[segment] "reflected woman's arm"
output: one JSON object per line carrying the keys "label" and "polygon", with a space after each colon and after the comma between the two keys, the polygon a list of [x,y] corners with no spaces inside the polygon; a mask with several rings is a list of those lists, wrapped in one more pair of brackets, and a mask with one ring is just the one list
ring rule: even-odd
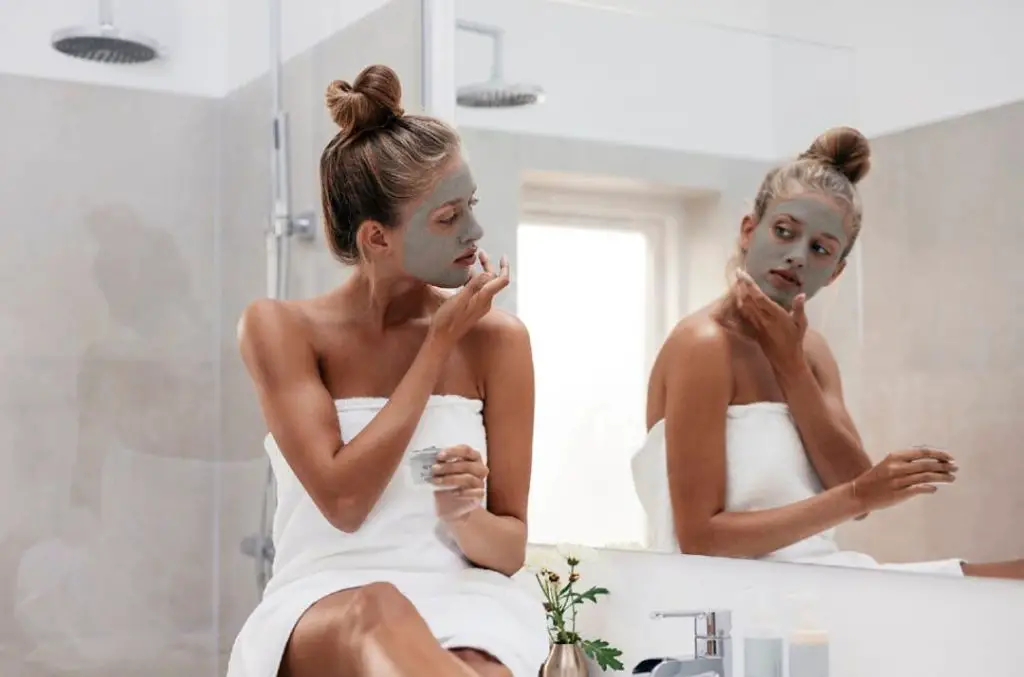
{"label": "reflected woman's arm", "polygon": [[732,380],[729,343],[724,329],[710,321],[678,328],[669,339],[672,356],[666,379],[665,428],[669,485],[677,541],[683,553],[751,558],[761,557],[850,520],[866,511],[851,482],[839,485],[813,497],[779,508],[746,512],[725,512],[726,458],[725,442],[726,414],[732,395]]}
{"label": "reflected woman's arm", "polygon": [[842,385],[838,366],[823,336],[808,327],[805,311],[805,296],[800,294],[790,308],[785,308],[765,294],[744,271],[737,275],[727,301],[752,330],[768,359],[800,436],[807,457],[824,488],[831,488],[853,480],[870,468],[871,464],[843,401]]}
{"label": "reflected woman's arm", "polygon": [[845,405],[841,379],[838,366],[825,339],[818,333],[808,328],[804,343],[804,357],[776,370],[776,375],[804,445],[807,455],[823,486],[827,489],[852,481],[871,468],[872,462],[863,448],[860,437]]}

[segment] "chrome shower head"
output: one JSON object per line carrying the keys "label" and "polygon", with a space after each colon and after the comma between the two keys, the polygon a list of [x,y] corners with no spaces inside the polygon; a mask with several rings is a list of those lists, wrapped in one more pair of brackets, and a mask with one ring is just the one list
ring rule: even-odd
{"label": "chrome shower head", "polygon": [[160,55],[154,42],[142,36],[129,36],[111,26],[71,28],[56,32],[52,38],[52,47],[69,56],[91,61],[118,64],[131,64],[144,63],[155,59]]}
{"label": "chrome shower head", "polygon": [[157,43],[147,37],[122,31],[115,26],[110,8],[110,0],[101,0],[99,6],[99,25],[90,27],[78,27],[63,29],[54,33],[51,39],[52,47],[66,55],[86,60],[114,64],[135,64],[148,62],[160,57]]}
{"label": "chrome shower head", "polygon": [[493,81],[487,83],[460,87],[457,92],[457,104],[464,107],[485,108],[504,108],[524,106],[542,102],[544,98],[544,90],[538,86],[517,84],[509,85],[499,81]]}
{"label": "chrome shower head", "polygon": [[503,78],[503,31],[499,28],[459,20],[456,27],[465,31],[477,33],[491,38],[493,42],[492,70],[490,79],[484,83],[468,85],[458,88],[456,96],[457,104],[464,107],[485,108],[504,108],[525,106],[542,102],[544,98],[544,91],[540,86],[525,84],[509,84]]}

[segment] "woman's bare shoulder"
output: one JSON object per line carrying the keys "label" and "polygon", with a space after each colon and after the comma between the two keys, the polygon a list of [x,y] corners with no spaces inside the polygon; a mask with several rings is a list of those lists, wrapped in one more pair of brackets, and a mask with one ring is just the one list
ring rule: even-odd
{"label": "woman's bare shoulder", "polygon": [[237,336],[239,344],[242,348],[258,346],[265,343],[282,341],[291,342],[308,340],[310,327],[310,315],[306,307],[306,302],[265,298],[261,298],[250,302],[242,312],[237,327]]}
{"label": "woman's bare shoulder", "polygon": [[529,333],[525,323],[518,317],[512,313],[498,308],[492,308],[477,324],[471,332],[476,337],[483,339],[489,339],[506,337],[528,337]]}
{"label": "woman's bare shoulder", "polygon": [[261,298],[251,301],[243,311],[238,324],[238,337],[240,345],[244,347],[246,341],[275,337],[291,342],[300,341],[314,345],[321,331],[342,326],[353,311],[342,286],[315,297],[282,300],[267,298]]}
{"label": "woman's bare shoulder", "polygon": [[523,321],[515,315],[502,309],[492,309],[482,318],[466,336],[465,345],[477,366],[480,377],[484,377],[499,364],[509,360],[518,361],[529,360],[531,352],[529,330]]}

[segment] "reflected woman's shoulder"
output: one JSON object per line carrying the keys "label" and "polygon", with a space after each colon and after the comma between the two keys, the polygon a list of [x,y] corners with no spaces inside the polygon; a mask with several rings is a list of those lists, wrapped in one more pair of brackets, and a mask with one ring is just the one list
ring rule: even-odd
{"label": "reflected woman's shoulder", "polygon": [[698,312],[681,319],[669,334],[656,360],[652,376],[652,384],[666,384],[683,379],[690,383],[689,387],[694,385],[694,380],[702,383],[706,379],[728,378],[731,361],[731,344],[728,330],[715,320],[712,314]]}
{"label": "reflected woman's shoulder", "polygon": [[829,349],[829,345],[827,340],[821,332],[809,327],[806,330],[804,337],[804,343],[805,349],[809,348],[814,350]]}
{"label": "reflected woman's shoulder", "polygon": [[691,369],[694,363],[699,363],[706,367],[716,369],[729,365],[731,358],[731,343],[728,330],[717,321],[712,314],[699,311],[680,320],[669,334],[655,362],[661,363],[673,373],[681,369]]}
{"label": "reflected woman's shoulder", "polygon": [[805,334],[803,344],[804,348],[804,352],[812,367],[816,369],[824,365],[829,365],[834,364],[835,360],[829,343],[823,334],[816,330],[808,328]]}
{"label": "reflected woman's shoulder", "polygon": [[711,346],[727,346],[729,337],[728,331],[714,316],[710,311],[702,310],[682,318],[675,326],[670,333],[666,343],[678,347]]}

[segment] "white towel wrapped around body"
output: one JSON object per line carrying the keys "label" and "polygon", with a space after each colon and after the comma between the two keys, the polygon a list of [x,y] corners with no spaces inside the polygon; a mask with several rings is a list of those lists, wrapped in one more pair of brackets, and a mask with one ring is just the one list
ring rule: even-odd
{"label": "white towel wrapped around body", "polygon": [[[360,529],[351,534],[340,531],[328,523],[289,467],[273,439],[268,436],[266,446],[274,470],[278,499],[272,528],[276,551],[273,574],[262,600],[246,622],[233,646],[227,677],[276,677],[285,648],[296,622],[312,604],[337,591],[379,582],[392,583],[411,601],[444,648],[475,648],[497,658],[517,677],[535,677],[549,650],[545,614],[541,603],[511,579],[495,572],[473,568],[447,536],[435,513],[432,485],[417,482],[411,456],[419,449],[467,444],[486,456],[486,436],[482,418],[482,401],[447,395],[431,397],[402,462],[378,502]],[[350,398],[336,402],[343,437],[347,443],[374,418],[387,401],[380,398]]]}
{"label": "white towel wrapped around body", "polygon": [[[726,420],[726,510],[737,512],[770,509],[798,502],[820,493],[822,486],[806,454],[798,431],[785,403],[760,402],[750,404],[729,406]],[[648,547],[665,552],[680,552],[676,538],[668,482],[664,421],[659,421],[649,432],[644,444],[632,459],[634,486],[646,513]],[[763,560],[963,576],[962,560],[954,559],[884,565],[865,553],[841,550],[835,541],[835,529],[829,529],[767,555]]]}

